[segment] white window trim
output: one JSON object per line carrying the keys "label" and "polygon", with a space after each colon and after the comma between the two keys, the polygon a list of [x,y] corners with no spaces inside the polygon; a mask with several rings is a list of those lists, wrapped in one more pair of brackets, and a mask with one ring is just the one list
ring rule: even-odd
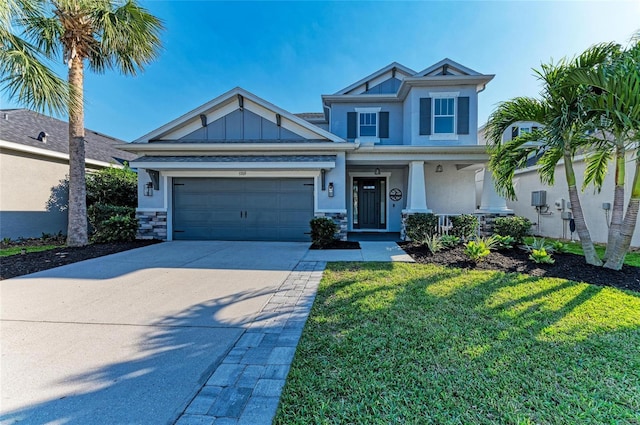
{"label": "white window trim", "polygon": [[[379,132],[379,125],[380,121],[379,112],[381,111],[381,107],[369,107],[365,108],[354,108],[357,114],[356,123],[356,129],[357,133],[356,142],[366,144],[375,143],[380,143]],[[360,114],[365,113],[369,114],[374,112],[376,115],[376,136],[360,136]]]}
{"label": "white window trim", "polygon": [[[432,106],[431,123],[432,133],[429,137],[429,140],[458,140],[458,136],[456,132],[458,115],[457,112],[457,99],[460,95],[460,92],[429,92],[429,95],[432,99]],[[454,98],[454,121],[453,125],[454,133],[435,133],[435,99],[442,99],[445,98]]]}

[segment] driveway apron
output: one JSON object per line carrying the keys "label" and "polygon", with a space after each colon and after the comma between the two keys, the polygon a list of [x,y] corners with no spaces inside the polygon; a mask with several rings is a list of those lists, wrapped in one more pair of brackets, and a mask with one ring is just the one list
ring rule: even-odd
{"label": "driveway apron", "polygon": [[[307,312],[316,289],[307,285],[311,276],[317,285],[324,265],[318,262],[299,262],[307,252],[308,243],[216,242],[193,242],[163,243],[0,282],[0,386],[1,390],[0,423],[131,424],[157,424],[189,421],[205,414],[194,402],[210,396],[212,401],[228,398],[224,409],[241,409],[232,397],[244,397],[241,410],[246,410],[246,419],[272,414],[272,402],[264,412],[265,403],[283,383],[282,368],[268,369],[256,350],[249,356],[250,349],[268,345],[271,351],[262,353],[277,365],[292,356],[306,316],[296,316],[291,309],[281,308],[286,300],[291,305],[304,304]],[[245,382],[251,381],[257,391],[253,400],[247,391],[228,392],[224,380],[242,367]],[[279,336],[292,341],[279,350],[275,338],[263,338],[272,328]],[[294,333],[281,333],[288,322],[296,325]],[[243,389],[242,382],[235,382],[235,387]],[[201,394],[203,387],[213,393]],[[216,408],[208,404],[207,411]]]}

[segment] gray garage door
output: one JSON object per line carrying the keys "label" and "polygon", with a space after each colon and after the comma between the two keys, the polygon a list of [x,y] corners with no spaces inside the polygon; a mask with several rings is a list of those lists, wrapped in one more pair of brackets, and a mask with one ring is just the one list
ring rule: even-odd
{"label": "gray garage door", "polygon": [[283,241],[309,241],[309,222],[313,215],[313,179],[290,179],[198,178],[173,178],[173,239],[200,240],[260,240]]}

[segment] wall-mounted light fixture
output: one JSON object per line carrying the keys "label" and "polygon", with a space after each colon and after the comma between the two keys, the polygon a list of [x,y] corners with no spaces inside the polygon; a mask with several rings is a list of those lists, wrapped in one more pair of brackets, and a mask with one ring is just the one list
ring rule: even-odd
{"label": "wall-mounted light fixture", "polygon": [[330,197],[334,197],[334,186],[333,182],[330,182],[328,186],[328,196]]}
{"label": "wall-mounted light fixture", "polygon": [[440,164],[439,163],[436,167],[435,172],[438,173],[442,173],[443,171],[443,166]]}
{"label": "wall-mounted light fixture", "polygon": [[238,98],[239,108],[242,112],[244,108],[244,99],[242,95],[240,94],[238,94],[237,96]]}
{"label": "wall-mounted light fixture", "polygon": [[144,187],[144,196],[153,196],[153,183],[151,182],[147,182]]}
{"label": "wall-mounted light fixture", "polygon": [[200,114],[199,116],[201,120],[202,127],[206,127],[207,125],[207,116],[204,114]]}
{"label": "wall-mounted light fixture", "polygon": [[321,169],[321,190],[324,191],[326,190],[326,171],[325,169]]}
{"label": "wall-mounted light fixture", "polygon": [[374,170],[374,174],[376,175],[380,175],[380,170],[381,169],[377,168]]}

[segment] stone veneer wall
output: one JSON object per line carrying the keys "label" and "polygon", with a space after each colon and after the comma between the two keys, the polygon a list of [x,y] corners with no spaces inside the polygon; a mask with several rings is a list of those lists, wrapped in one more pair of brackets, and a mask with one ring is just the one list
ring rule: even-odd
{"label": "stone veneer wall", "polygon": [[497,213],[489,213],[477,212],[473,214],[478,218],[480,226],[479,232],[481,236],[489,236],[493,234],[493,225],[496,218],[500,217],[504,217],[513,216],[514,214],[513,212]]}
{"label": "stone veneer wall", "polygon": [[338,225],[339,229],[337,235],[339,240],[345,241],[347,240],[347,236],[348,222],[346,213],[324,213],[320,212],[315,214],[316,217],[326,217],[330,218]]}
{"label": "stone veneer wall", "polygon": [[136,217],[138,221],[138,230],[137,239],[156,239],[167,240],[167,211],[136,211]]}

